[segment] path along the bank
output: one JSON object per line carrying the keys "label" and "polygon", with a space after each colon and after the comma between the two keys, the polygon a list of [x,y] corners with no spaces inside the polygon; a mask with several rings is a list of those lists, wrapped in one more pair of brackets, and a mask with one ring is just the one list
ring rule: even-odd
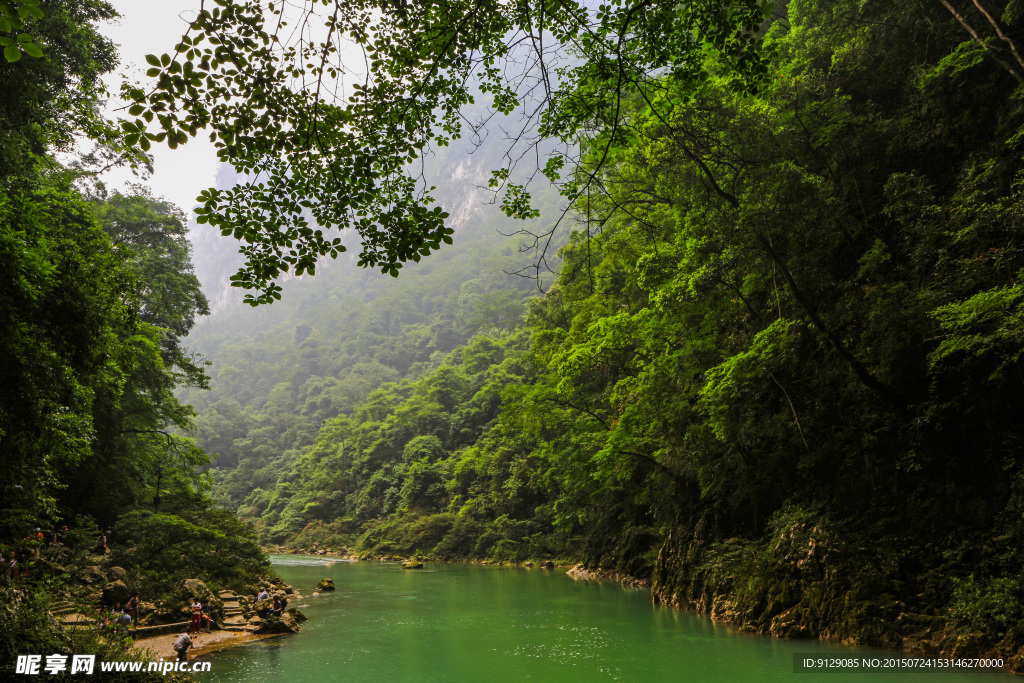
{"label": "path along the bank", "polygon": [[[238,595],[231,591],[221,591],[218,595],[223,603],[223,623],[210,633],[202,632],[194,637],[194,642],[188,653],[190,657],[207,653],[221,648],[233,646],[246,642],[281,635],[276,633],[264,634],[254,634],[257,626],[248,623],[243,615]],[[183,631],[189,630],[191,623],[187,621],[175,623],[140,627],[130,632],[135,639],[134,649],[152,660],[163,660],[177,658],[177,653],[173,648],[173,643]],[[69,607],[55,610],[54,612],[67,626],[95,626],[95,620],[80,614]]]}

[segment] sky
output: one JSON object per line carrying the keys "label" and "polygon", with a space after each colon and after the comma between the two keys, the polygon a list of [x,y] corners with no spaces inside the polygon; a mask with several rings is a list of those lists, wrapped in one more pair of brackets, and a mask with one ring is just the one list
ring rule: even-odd
{"label": "sky", "polygon": [[[121,15],[121,19],[102,28],[103,33],[120,46],[121,64],[118,69],[106,78],[108,87],[115,95],[125,77],[132,81],[143,80],[146,68],[145,55],[170,52],[187,27],[184,18],[199,7],[199,0],[109,0]],[[172,151],[163,144],[154,144],[150,151],[154,158],[154,174],[147,180],[140,180],[127,171],[117,171],[104,178],[110,188],[119,188],[130,182],[140,182],[150,188],[155,196],[167,198],[187,212],[191,209],[199,192],[213,185],[219,164],[212,143],[202,137],[198,137]],[[119,112],[113,111],[112,116],[117,117]]]}

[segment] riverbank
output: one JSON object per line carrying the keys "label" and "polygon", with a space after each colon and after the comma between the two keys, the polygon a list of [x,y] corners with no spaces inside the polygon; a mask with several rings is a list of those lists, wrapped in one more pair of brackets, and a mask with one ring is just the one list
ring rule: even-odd
{"label": "riverbank", "polygon": [[[213,632],[209,634],[203,633],[198,636],[189,652],[190,658],[230,647],[235,647],[253,641],[276,637],[287,634],[258,634],[223,630]],[[173,644],[180,634],[175,633],[142,638],[135,641],[133,648],[139,655],[150,660],[168,661],[177,657],[177,653],[173,650]]]}

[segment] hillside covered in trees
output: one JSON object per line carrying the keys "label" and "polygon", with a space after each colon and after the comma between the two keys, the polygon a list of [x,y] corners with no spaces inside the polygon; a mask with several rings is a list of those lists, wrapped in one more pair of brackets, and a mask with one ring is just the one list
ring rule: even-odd
{"label": "hillside covered in trees", "polygon": [[[83,538],[108,528],[134,581],[154,592],[199,573],[222,585],[249,580],[268,566],[258,544],[346,546],[356,552],[514,561],[553,557],[649,580],[655,601],[703,611],[753,631],[971,656],[992,653],[1024,672],[1024,421],[1024,254],[1021,250],[1024,5],[1017,0],[610,3],[589,15],[579,3],[329,2],[328,36],[351,30],[373,74],[330,104],[320,94],[341,52],[300,32],[301,54],[266,32],[264,3],[219,0],[197,13],[173,55],[149,55],[151,84],[125,84],[127,118],[115,124],[100,116],[101,78],[117,61],[98,24],[114,15],[103,0],[9,0],[0,8],[0,348],[1,535],[14,548],[35,528],[71,527]],[[99,179],[106,165],[146,166],[151,144],[176,145],[208,132],[228,170],[222,185],[202,193],[192,228],[198,266],[191,267],[183,214],[157,197],[109,191]],[[59,627],[45,617],[44,583],[25,582],[0,609],[0,650],[69,651]],[[561,153],[538,147],[532,184],[520,162],[529,152],[500,149],[536,138],[566,143]],[[536,49],[537,82],[508,76],[520,49]],[[494,123],[525,102],[530,112],[508,129]],[[225,256],[216,239],[242,241],[243,259]],[[505,216],[476,208],[488,191]],[[222,286],[250,289],[248,309]],[[462,132],[479,155],[465,162]],[[26,643],[22,626],[45,622]],[[62,575],[40,562],[36,578]],[[539,40],[509,41],[514,29]],[[549,233],[567,201],[572,211]]]}
{"label": "hillside covered in trees", "polygon": [[561,248],[558,279],[539,295],[507,275],[525,265],[516,243],[498,242],[482,219],[395,282],[340,266],[284,289],[284,302],[246,320],[218,312],[189,341],[214,361],[211,393],[187,395],[199,408],[197,439],[216,459],[215,495],[270,543],[346,545],[357,551],[509,560],[557,556],[651,580],[656,600],[701,610],[756,631],[969,654],[994,651],[1013,658],[1024,643],[1022,407],[1024,336],[1020,91],[1024,70],[1015,42],[1024,23],[1020,3],[822,2],[803,0],[776,11],[763,51],[775,61],[755,94],[713,64],[702,79],[668,70],[600,113],[573,182],[585,187],[574,229]]}

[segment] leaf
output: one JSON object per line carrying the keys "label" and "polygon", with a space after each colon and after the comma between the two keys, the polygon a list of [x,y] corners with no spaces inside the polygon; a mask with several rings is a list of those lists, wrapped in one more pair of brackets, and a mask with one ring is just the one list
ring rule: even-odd
{"label": "leaf", "polygon": [[145,57],[147,63],[153,66],[160,67],[160,59],[156,56],[152,54],[147,54]]}
{"label": "leaf", "polygon": [[22,45],[23,50],[32,57],[39,58],[43,57],[43,51],[40,46],[35,43],[28,43]]}
{"label": "leaf", "polygon": [[22,57],[22,53],[18,46],[14,45],[10,45],[4,49],[4,56],[7,62],[12,63],[17,61]]}

